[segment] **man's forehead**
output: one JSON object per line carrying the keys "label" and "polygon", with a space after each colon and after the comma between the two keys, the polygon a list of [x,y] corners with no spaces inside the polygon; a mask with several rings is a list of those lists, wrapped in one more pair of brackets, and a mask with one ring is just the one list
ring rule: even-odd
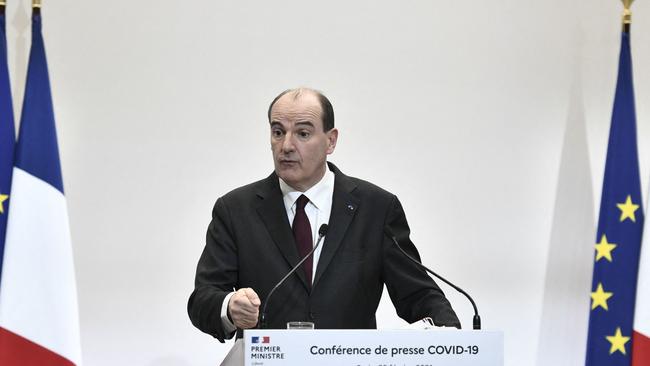
{"label": "man's forehead", "polygon": [[275,120],[280,121],[285,119],[302,118],[310,120],[321,120],[322,110],[318,97],[313,92],[290,92],[279,98],[273,106],[271,112],[271,121]]}

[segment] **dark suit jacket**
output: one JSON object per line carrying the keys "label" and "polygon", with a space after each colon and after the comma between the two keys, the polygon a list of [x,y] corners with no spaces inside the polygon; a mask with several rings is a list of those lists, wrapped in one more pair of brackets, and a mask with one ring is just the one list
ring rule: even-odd
{"label": "dark suit jacket", "polygon": [[[461,327],[459,321],[446,298],[434,281],[423,271],[415,267],[394,245],[384,233],[384,228],[388,225],[404,249],[419,260],[418,252],[409,238],[409,229],[402,207],[396,196],[368,182],[344,175],[332,164],[328,165],[335,174],[334,191],[328,232],[325,237],[311,292],[308,287],[303,270],[298,270],[275,292],[268,306],[267,319],[269,328],[286,328],[287,321],[312,321],[317,329],[356,328],[376,328],[375,314],[385,284],[399,316],[410,323],[429,315],[437,325]],[[194,290],[189,299],[188,312],[192,322],[197,328],[223,341],[226,336],[219,316],[225,296],[234,289],[249,287],[255,290],[263,301],[272,288],[300,259],[293,238],[277,177],[274,172],[268,178],[239,188],[218,199],[215,205],[207,234],[206,245],[198,263]]]}

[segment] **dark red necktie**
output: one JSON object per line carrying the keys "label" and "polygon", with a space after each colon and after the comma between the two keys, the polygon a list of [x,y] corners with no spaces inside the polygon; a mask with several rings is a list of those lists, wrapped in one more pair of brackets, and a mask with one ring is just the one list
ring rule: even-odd
{"label": "dark red necktie", "polygon": [[[305,195],[301,195],[298,199],[296,205],[296,211],[292,228],[299,255],[301,259],[307,255],[313,249],[313,239],[311,231],[311,226],[308,218],[305,212],[305,207],[309,200]],[[310,288],[311,288],[312,278],[313,256],[310,256],[303,264],[303,268],[305,272],[307,281]]]}

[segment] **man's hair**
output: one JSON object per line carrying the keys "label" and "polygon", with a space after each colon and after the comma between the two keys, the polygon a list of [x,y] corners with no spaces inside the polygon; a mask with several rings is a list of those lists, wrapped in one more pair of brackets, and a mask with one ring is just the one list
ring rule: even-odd
{"label": "man's hair", "polygon": [[294,88],[292,89],[288,89],[284,91],[274,98],[269,107],[267,114],[269,122],[271,124],[271,111],[275,103],[283,96],[287,94],[292,93],[295,101],[303,92],[314,93],[317,97],[319,101],[321,107],[322,113],[322,122],[324,133],[334,128],[334,112],[331,103],[325,95],[321,92],[317,90],[308,88]]}

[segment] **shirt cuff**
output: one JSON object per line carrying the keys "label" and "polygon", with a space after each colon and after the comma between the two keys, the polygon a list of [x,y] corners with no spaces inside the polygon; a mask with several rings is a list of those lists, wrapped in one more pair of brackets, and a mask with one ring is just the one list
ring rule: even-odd
{"label": "shirt cuff", "polygon": [[237,329],[235,325],[231,322],[228,316],[228,306],[230,299],[234,294],[234,292],[230,292],[225,298],[222,305],[221,310],[221,319],[222,325],[226,334],[232,335]]}

